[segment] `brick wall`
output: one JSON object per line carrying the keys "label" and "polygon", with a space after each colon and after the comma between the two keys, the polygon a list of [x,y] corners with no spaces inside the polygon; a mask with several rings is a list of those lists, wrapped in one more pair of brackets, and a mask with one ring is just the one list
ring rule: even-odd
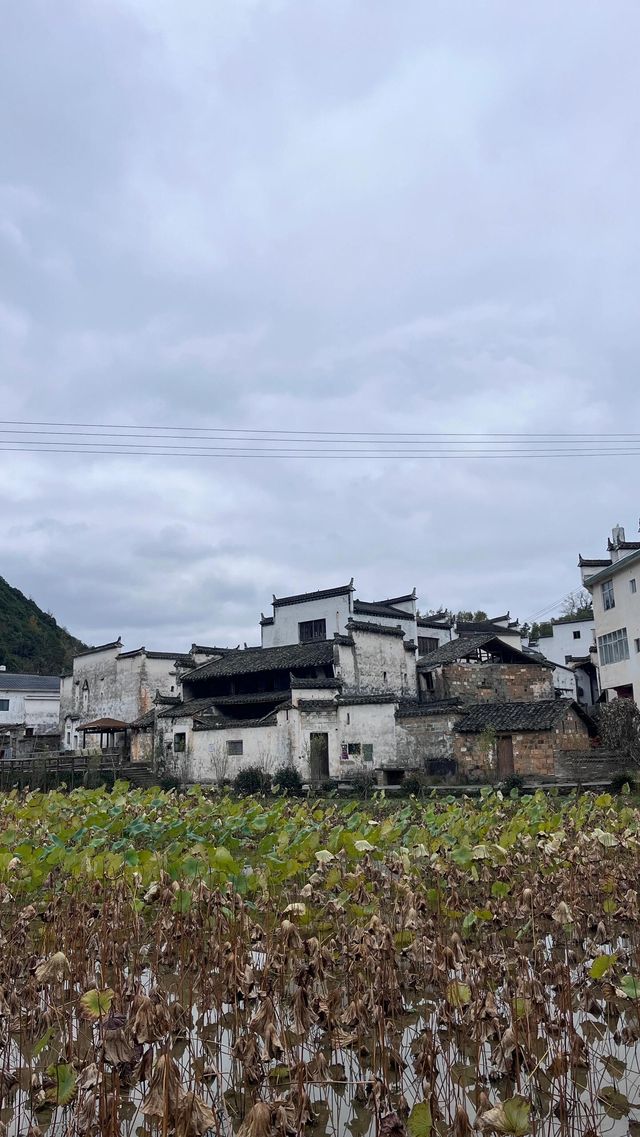
{"label": "brick wall", "polygon": [[[567,705],[567,711],[561,722],[553,730],[520,732],[515,731],[511,733],[514,761],[514,773],[526,777],[546,778],[563,775],[563,755],[567,752],[587,749],[589,737],[587,727],[575,712]],[[454,754],[460,773],[479,778],[483,775],[490,778],[496,778],[496,751],[487,752],[482,735],[469,733],[454,735]]]}
{"label": "brick wall", "polygon": [[[524,776],[539,777],[551,777],[554,773],[553,731],[540,731],[512,735],[514,762],[514,773]],[[481,734],[455,734],[454,739],[454,754],[460,774],[466,775],[477,780],[496,780],[496,750],[486,751]]]}
{"label": "brick wall", "polygon": [[445,666],[434,673],[434,698],[460,698],[466,701],[498,701],[505,702],[524,701],[554,698],[553,673],[551,669],[532,664],[481,664],[458,661]]}

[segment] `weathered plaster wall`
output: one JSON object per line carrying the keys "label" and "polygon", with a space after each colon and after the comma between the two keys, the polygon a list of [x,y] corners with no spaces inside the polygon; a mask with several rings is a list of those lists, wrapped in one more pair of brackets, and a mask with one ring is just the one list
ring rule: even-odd
{"label": "weathered plaster wall", "polygon": [[151,658],[142,653],[120,655],[118,647],[78,656],[74,659],[72,676],[63,680],[61,691],[60,712],[62,744],[65,749],[74,748],[82,744],[82,738],[77,729],[82,723],[105,717],[131,722],[153,708],[156,690],[166,695],[179,693],[180,686],[174,660]]}
{"label": "weathered plaster wall", "polygon": [[[352,650],[354,658],[351,668],[352,681],[348,681],[346,667],[342,674],[346,690],[356,691],[363,694],[392,692],[402,696],[414,695],[416,690],[416,666],[414,653],[406,650],[403,637],[359,630],[354,623],[350,630],[355,646]],[[341,646],[340,653],[341,658],[344,650]]]}
{"label": "weathered plaster wall", "polygon": [[409,770],[429,771],[431,764],[450,761],[453,757],[453,728],[455,724],[455,716],[450,713],[438,715],[398,716],[396,724],[397,765]]}

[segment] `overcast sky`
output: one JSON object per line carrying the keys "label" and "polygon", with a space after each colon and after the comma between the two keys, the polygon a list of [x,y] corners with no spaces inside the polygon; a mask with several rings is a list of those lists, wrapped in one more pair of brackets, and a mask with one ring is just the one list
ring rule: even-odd
{"label": "overcast sky", "polygon": [[[638,2],[629,0],[242,0],[17,0],[3,5],[0,26],[0,363],[3,419],[143,425],[350,431],[612,432],[638,429],[640,340]],[[193,642],[257,642],[259,616],[277,595],[343,583],[353,575],[362,600],[418,589],[422,608],[448,605],[530,617],[578,585],[577,555],[600,555],[610,526],[620,521],[635,538],[640,510],[638,458],[422,460],[140,458],[0,453],[3,536],[0,572],[80,637],[94,644],[122,635],[127,647],[182,648]]]}

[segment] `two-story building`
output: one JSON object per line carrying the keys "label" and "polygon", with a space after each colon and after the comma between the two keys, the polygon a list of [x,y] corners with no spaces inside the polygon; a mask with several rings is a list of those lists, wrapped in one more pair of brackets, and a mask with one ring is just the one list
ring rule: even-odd
{"label": "two-story building", "polygon": [[592,596],[599,671],[600,688],[610,698],[621,697],[632,698],[640,704],[640,541],[626,541],[624,529],[617,524],[613,529],[607,545],[608,557],[600,559],[578,559],[583,583]]}
{"label": "two-story building", "polygon": [[63,676],[60,688],[59,711],[62,748],[68,750],[91,749],[124,749],[128,744],[131,724],[153,708],[156,694],[178,697],[181,672],[193,667],[198,658],[189,653],[150,651],[143,647],[126,652],[119,637],[113,642],[86,650],[74,657],[71,674]]}

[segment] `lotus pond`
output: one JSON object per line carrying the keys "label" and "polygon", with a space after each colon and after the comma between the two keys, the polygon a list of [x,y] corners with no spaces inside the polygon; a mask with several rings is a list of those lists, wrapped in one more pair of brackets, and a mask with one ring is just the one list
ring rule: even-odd
{"label": "lotus pond", "polygon": [[526,796],[339,803],[134,791],[120,783],[112,790],[0,795],[0,1135],[63,1137],[174,1135],[414,1137],[484,1133],[626,1137],[640,1132],[639,812],[625,796]]}

